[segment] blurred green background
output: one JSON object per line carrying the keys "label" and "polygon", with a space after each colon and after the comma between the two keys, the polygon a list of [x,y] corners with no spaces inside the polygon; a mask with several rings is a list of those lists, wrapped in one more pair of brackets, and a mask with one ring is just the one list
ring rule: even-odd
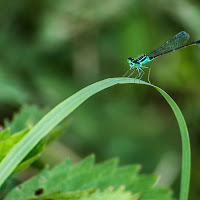
{"label": "blurred green background", "polygon": [[[200,0],[161,0],[155,1],[149,0],[145,1],[133,0],[109,0],[105,1],[91,0],[78,0],[74,1],[64,0],[53,1],[23,0],[8,1],[2,0],[0,6],[0,121],[3,125],[3,118],[10,118],[24,103],[35,104],[42,108],[50,109],[82,88],[97,81],[110,77],[120,77],[128,70],[127,57],[136,57],[149,52],[183,30],[190,34],[192,42],[200,39]],[[174,190],[176,198],[179,192],[181,153],[181,145],[179,129],[175,118],[169,106],[157,91],[147,86],[135,85],[123,85],[114,87],[96,95],[86,102],[69,117],[70,125],[65,134],[46,151],[43,156],[46,162],[54,165],[69,156],[77,160],[91,153],[95,153],[98,162],[113,157],[119,157],[122,164],[140,163],[143,167],[141,172],[148,173],[153,173],[161,175],[159,185],[170,187]],[[199,129],[200,117],[200,47],[196,46],[188,48],[161,57],[146,65],[152,68],[150,78],[152,83],[162,88],[174,99],[181,109],[186,120],[190,134],[192,150],[192,174],[190,194],[190,199],[199,199],[200,191],[200,158],[200,133]],[[147,71],[143,79],[147,81]]]}

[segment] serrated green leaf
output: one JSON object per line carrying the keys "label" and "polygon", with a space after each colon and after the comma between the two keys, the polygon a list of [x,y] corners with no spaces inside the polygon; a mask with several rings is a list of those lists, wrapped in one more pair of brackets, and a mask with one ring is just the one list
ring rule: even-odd
{"label": "serrated green leaf", "polygon": [[[0,162],[14,145],[18,143],[28,132],[33,125],[38,122],[39,119],[44,115],[45,111],[41,111],[35,106],[31,106],[25,105],[21,108],[20,112],[15,114],[12,121],[5,121],[5,126],[8,128],[6,128],[0,132]],[[23,170],[36,160],[41,154],[43,151],[45,146],[50,143],[61,133],[62,133],[63,129],[66,128],[66,124],[65,126],[59,127],[59,126],[55,129],[44,139],[37,145],[35,147],[23,160],[20,164],[15,170],[14,172],[18,172]],[[15,131],[17,131],[20,130],[20,132],[15,133]],[[28,129],[26,128],[29,127]],[[12,130],[12,135],[11,133]]]}
{"label": "serrated green leaf", "polygon": [[141,193],[140,200],[153,199],[162,200],[166,200],[173,199],[172,196],[173,192],[165,188],[161,188],[155,187],[155,184],[158,178],[154,175],[140,175],[135,181],[131,183],[129,187],[127,189],[131,190],[134,193],[138,191],[142,192]]}
{"label": "serrated green leaf", "polygon": [[47,112],[43,110],[43,111],[38,108],[37,106],[33,105],[31,106],[27,105],[23,105],[23,106],[20,110],[20,112],[16,113],[13,118],[11,122],[7,120],[5,120],[5,127],[7,128],[9,127],[11,131],[11,134],[15,133],[28,128],[32,128],[42,117],[42,116]]}
{"label": "serrated green leaf", "polygon": [[10,128],[5,128],[7,129],[3,129],[0,133],[0,142],[4,140],[5,140],[10,137]]}
{"label": "serrated green leaf", "polygon": [[20,141],[24,136],[25,135],[29,132],[29,129],[24,130],[17,133],[13,135],[10,135],[10,132],[8,128],[1,132],[3,136],[1,137],[4,139],[0,140],[0,161],[1,161],[14,145]]}
{"label": "serrated green leaf", "polygon": [[[95,189],[88,189],[90,190],[85,190],[76,192],[60,193],[60,191],[58,191],[45,195],[38,195],[38,197],[31,198],[29,199],[25,199],[28,200],[48,200],[46,199],[51,200],[72,200],[79,199],[83,196],[91,194],[94,190]],[[37,190],[40,192],[42,192],[42,189],[39,189],[41,190]]]}
{"label": "serrated green leaf", "polygon": [[42,190],[42,195],[46,197],[52,198],[51,195],[59,191],[59,195],[66,193],[79,191],[79,192],[92,189],[104,191],[111,186],[112,186],[115,191],[123,186],[128,191],[134,194],[140,193],[140,200],[151,199],[152,196],[154,200],[160,200],[161,197],[164,200],[172,200],[172,193],[168,190],[162,191],[161,189],[154,187],[156,180],[155,176],[149,175],[139,175],[138,172],[141,166],[135,165],[128,166],[122,167],[118,167],[118,160],[114,159],[95,165],[94,162],[94,156],[90,156],[85,159],[76,165],[72,165],[69,159],[64,162],[51,170],[46,169],[36,176],[28,181],[22,184],[16,188],[8,194],[5,200],[12,200],[19,199],[21,200],[38,198],[38,194],[37,196],[35,191]]}
{"label": "serrated green leaf", "polygon": [[[4,129],[0,134],[1,134],[0,147],[0,161],[3,159],[13,146],[21,140],[29,131],[29,129],[24,130],[19,132],[15,134],[10,135],[10,129],[8,128],[6,129]],[[25,157],[25,158],[21,163],[15,170],[15,172],[17,172],[21,171],[27,167],[39,157],[43,151],[47,141],[43,140]]]}
{"label": "serrated green leaf", "polygon": [[123,187],[116,190],[112,190],[114,189],[111,187],[102,192],[98,191],[95,192],[90,195],[88,195],[84,197],[80,198],[80,200],[139,200],[140,195],[139,193],[137,194],[132,194],[131,192],[125,191]]}

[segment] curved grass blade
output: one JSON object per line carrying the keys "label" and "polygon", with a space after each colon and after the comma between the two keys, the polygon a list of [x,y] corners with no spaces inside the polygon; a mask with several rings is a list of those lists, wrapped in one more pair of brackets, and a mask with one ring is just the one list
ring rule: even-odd
{"label": "curved grass blade", "polygon": [[0,164],[0,188],[6,180],[29,152],[38,144],[40,140],[46,136],[52,129],[72,112],[80,105],[89,98],[95,94],[105,89],[118,84],[124,84],[131,83],[148,85],[153,87],[159,91],[170,105],[175,115],[178,122],[181,134],[182,142],[182,174],[181,181],[180,200],[187,200],[188,198],[190,177],[191,159],[190,144],[188,132],[186,124],[183,116],[178,106],[168,94],[158,87],[146,82],[139,80],[131,78],[111,78],[101,81],[97,82],[81,90],[65,100],[58,105],[40,120],[28,134],[24,136],[22,140],[15,145],[8,154],[2,161]]}

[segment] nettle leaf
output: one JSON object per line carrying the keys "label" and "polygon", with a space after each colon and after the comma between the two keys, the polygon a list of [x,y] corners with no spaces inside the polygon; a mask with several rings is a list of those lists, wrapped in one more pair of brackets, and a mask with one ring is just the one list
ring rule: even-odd
{"label": "nettle leaf", "polygon": [[[10,135],[10,129],[8,128],[0,132],[0,162],[5,157],[12,147],[18,143],[29,131],[29,129],[24,130],[19,132],[15,134]],[[25,158],[21,163],[15,170],[15,172],[21,171],[27,167],[40,156],[44,149],[46,143],[45,140],[42,140]]]}
{"label": "nettle leaf", "polygon": [[[11,122],[7,120],[5,122],[5,129],[3,129],[0,133],[0,161],[2,161],[4,157],[5,157],[12,147],[18,143],[31,129],[42,117],[46,112],[47,111],[40,111],[38,107],[34,106],[33,106],[24,105],[21,109],[19,113],[15,114],[12,121]],[[53,141],[63,130],[66,126],[57,126],[57,128],[52,131],[49,135],[38,143],[33,150],[29,153],[15,170],[15,172],[21,171],[27,167],[39,157],[43,151],[46,145]]]}
{"label": "nettle leaf", "polygon": [[9,138],[10,136],[10,130],[11,129],[7,128],[1,131],[0,132],[0,141],[3,141]]}
{"label": "nettle leaf", "polygon": [[27,199],[25,200],[48,200],[46,199],[51,200],[66,199],[70,200],[75,199],[80,199],[82,197],[86,197],[87,194],[87,196],[93,192],[94,192],[94,189],[90,189],[76,192],[60,193],[62,192],[58,191],[48,194],[41,195],[41,194],[43,191],[43,189],[39,188],[41,189],[38,189],[35,193],[36,196],[38,196],[33,198]]}
{"label": "nettle leaf", "polygon": [[0,132],[0,161],[4,158],[11,148],[22,139],[24,135],[26,135],[29,131],[29,129],[24,130],[17,133],[13,135],[10,134],[10,129],[8,128]]}
{"label": "nettle leaf", "polygon": [[140,195],[139,193],[137,194],[132,194],[131,192],[125,191],[123,187],[116,189],[118,190],[113,190],[113,188],[112,187],[107,189],[103,192],[98,191],[84,197],[80,198],[80,200],[139,200]]}
{"label": "nettle leaf", "polygon": [[[37,124],[40,119],[45,115],[47,111],[39,109],[37,106],[33,105],[32,106],[28,105],[23,105],[19,113],[16,113],[13,118],[12,121],[5,120],[5,130],[9,129],[9,135],[12,134],[14,134],[23,130],[27,129],[31,130],[34,126],[36,124]],[[56,139],[57,136],[63,132],[63,130],[67,128],[69,124],[69,120],[66,120],[64,124],[63,122],[62,125],[55,126],[57,127],[53,129],[46,139],[47,144],[48,144]],[[0,136],[0,142],[1,140],[1,134]]]}
{"label": "nettle leaf", "polygon": [[23,105],[19,112],[20,113],[16,113],[13,118],[12,121],[5,120],[5,127],[10,129],[11,134],[15,133],[28,128],[32,128],[46,113],[46,111],[45,110],[41,110],[36,106],[32,105],[32,106],[27,105]]}
{"label": "nettle leaf", "polygon": [[[135,165],[120,167],[118,165],[118,159],[114,159],[98,164],[94,164],[94,156],[90,156],[77,164],[72,166],[70,159],[68,159],[64,162],[51,170],[45,168],[41,173],[12,190],[4,200],[12,200],[21,199],[19,200],[36,199],[74,199],[78,198],[83,200],[96,199],[110,199],[116,200],[118,195],[122,199],[145,200],[149,199],[160,200],[172,200],[172,192],[167,189],[162,189],[155,187],[156,177],[151,175],[139,175],[140,165]],[[73,193],[75,196],[69,198]]]}

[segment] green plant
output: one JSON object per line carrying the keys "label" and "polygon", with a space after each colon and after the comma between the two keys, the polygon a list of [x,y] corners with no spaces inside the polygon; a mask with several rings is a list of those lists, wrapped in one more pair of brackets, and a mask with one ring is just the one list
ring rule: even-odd
{"label": "green plant", "polygon": [[[180,110],[176,104],[168,94],[158,87],[145,82],[140,80],[129,78],[113,78],[100,81],[85,88],[75,94],[67,99],[57,106],[51,111],[40,121],[16,144],[12,148],[4,158],[0,165],[0,184],[1,186],[25,157],[53,128],[73,111],[80,105],[89,98],[95,94],[105,89],[118,84],[125,84],[130,83],[143,84],[148,85],[153,87],[161,93],[171,107],[177,119],[181,133],[183,154],[182,155],[182,174],[181,181],[180,200],[187,200],[188,198],[189,187],[190,173],[190,148],[189,137],[185,121],[182,114]],[[94,187],[91,183],[91,188],[82,188],[86,189],[81,196],[77,197],[77,193],[74,193],[71,198],[68,193],[64,196],[59,189],[51,193],[54,197],[44,196],[44,198],[59,199],[74,199],[78,198],[93,199],[100,199],[100,195],[104,200],[108,197],[103,198],[103,194],[97,191],[98,187]],[[104,190],[109,186],[102,188],[106,194],[111,195],[110,200],[112,197],[112,192],[120,194],[127,195],[129,195],[123,199],[142,199],[144,194],[149,190],[145,186],[145,182],[142,182],[142,191],[137,191],[133,194],[128,194],[122,189],[113,190],[113,189]],[[165,198],[161,196],[157,195],[158,196],[148,197],[150,199],[171,199],[170,194]],[[81,181],[77,181],[76,184],[81,183]],[[139,187],[136,183],[135,188]],[[111,182],[109,183],[112,185],[115,183]],[[90,194],[95,196],[93,198]],[[91,190],[93,187],[94,191]],[[94,177],[96,174],[94,172]],[[152,182],[150,181],[152,187]],[[40,199],[42,197],[37,197]]]}

